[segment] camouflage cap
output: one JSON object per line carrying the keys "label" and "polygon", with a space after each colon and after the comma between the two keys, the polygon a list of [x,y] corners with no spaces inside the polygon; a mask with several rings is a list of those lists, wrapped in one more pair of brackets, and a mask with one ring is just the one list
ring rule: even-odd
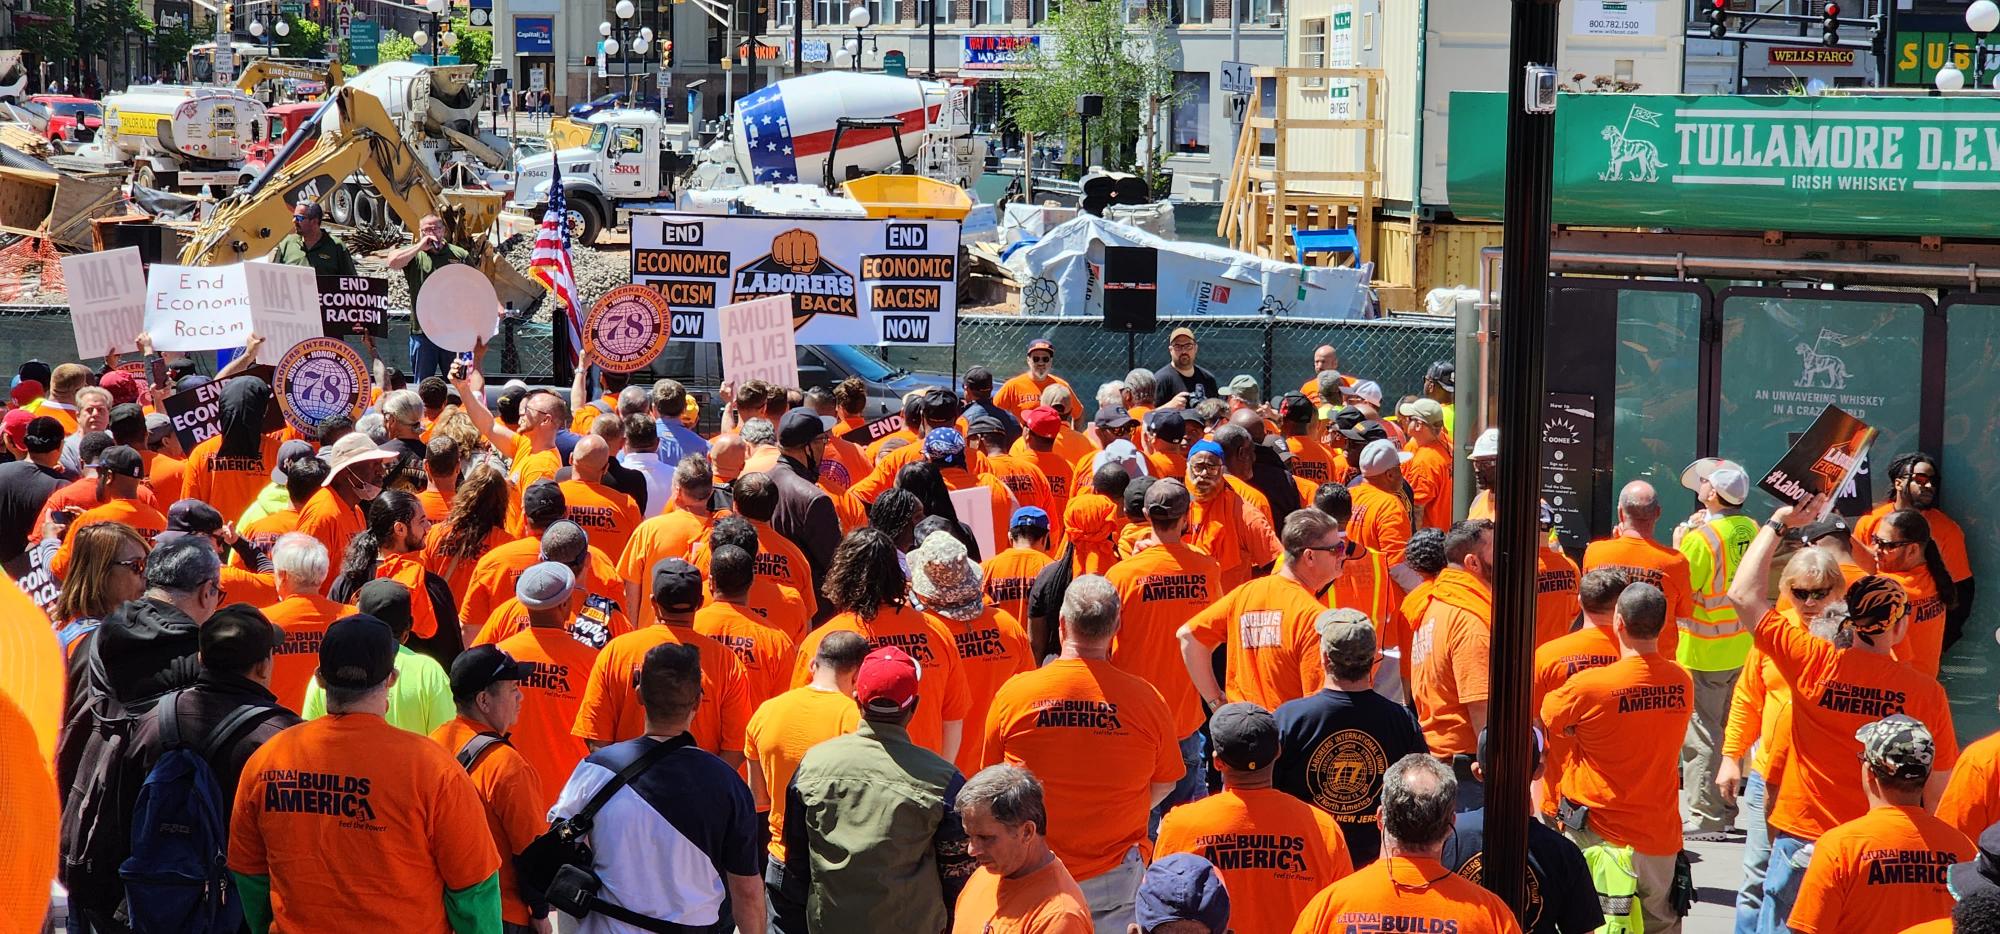
{"label": "camouflage cap", "polygon": [[1932,734],[1924,724],[1906,715],[1896,714],[1864,725],[1855,736],[1862,744],[1861,759],[1879,775],[1902,780],[1924,780],[1930,775],[1935,754],[1935,746]]}
{"label": "camouflage cap", "polygon": [[1335,668],[1358,668],[1372,663],[1376,657],[1377,645],[1374,628],[1368,616],[1360,610],[1343,607],[1321,611],[1314,621],[1314,627],[1320,636],[1322,658]]}

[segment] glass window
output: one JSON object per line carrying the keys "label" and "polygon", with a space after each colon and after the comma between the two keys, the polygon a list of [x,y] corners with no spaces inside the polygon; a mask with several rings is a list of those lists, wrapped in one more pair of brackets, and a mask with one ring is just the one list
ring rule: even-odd
{"label": "glass window", "polygon": [[[1614,400],[1614,426],[1599,426],[1598,433],[1613,431],[1613,490],[1622,490],[1626,482],[1648,480],[1658,493],[1663,517],[1684,517],[1697,508],[1692,494],[1679,484],[1679,473],[1697,450],[1698,390],[1700,386],[1700,297],[1689,293],[1633,289],[1619,291],[1616,298],[1617,318],[1616,377]],[[1656,533],[1664,544],[1670,544],[1671,524],[1662,522]]]}
{"label": "glass window", "polygon": [[900,22],[899,3],[895,0],[873,0],[871,7],[872,24],[888,24]]}
{"label": "glass window", "polygon": [[[1304,68],[1327,68],[1328,18],[1314,18],[1300,20],[1297,65]],[[1303,78],[1303,86],[1307,88],[1324,88],[1325,78]]]}
{"label": "glass window", "polygon": [[778,24],[788,26],[793,23],[796,15],[798,0],[780,0],[778,11]]}
{"label": "glass window", "polygon": [[639,128],[621,127],[615,131],[614,143],[612,151],[614,155],[629,153],[635,153],[641,151],[641,134]]}
{"label": "glass window", "polygon": [[1030,25],[1038,25],[1045,21],[1056,8],[1058,0],[1027,0],[1027,18]]}
{"label": "glass window", "polygon": [[1175,153],[1204,154],[1210,151],[1210,130],[1211,114],[1210,75],[1206,72],[1178,72],[1176,78],[1177,87],[1183,99],[1174,106],[1172,117],[1172,148]]}
{"label": "glass window", "polygon": [[932,21],[940,25],[947,25],[954,22],[954,0],[931,0],[931,11]]}
{"label": "glass window", "polygon": [[847,3],[843,0],[815,0],[815,24],[845,26]]}
{"label": "glass window", "polygon": [[1008,20],[1009,8],[1010,4],[1009,0],[982,0],[974,5],[974,14],[981,24],[992,25],[998,25],[1005,24]]}

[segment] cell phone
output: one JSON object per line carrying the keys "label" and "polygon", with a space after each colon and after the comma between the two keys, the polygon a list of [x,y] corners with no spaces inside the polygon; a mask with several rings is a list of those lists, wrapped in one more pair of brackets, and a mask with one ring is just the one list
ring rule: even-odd
{"label": "cell phone", "polygon": [[172,388],[169,381],[167,364],[163,355],[156,355],[150,361],[148,378],[149,384],[155,387]]}

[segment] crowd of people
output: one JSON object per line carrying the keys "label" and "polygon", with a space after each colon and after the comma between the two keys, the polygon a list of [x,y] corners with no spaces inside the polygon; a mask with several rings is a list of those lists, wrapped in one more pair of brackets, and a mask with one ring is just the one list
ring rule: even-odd
{"label": "crowd of people", "polygon": [[[281,428],[272,387],[239,363],[209,378],[186,359],[138,362],[171,383],[149,387],[128,368],[23,364],[0,423],[0,624],[0,749],[41,758],[51,781],[11,788],[9,825],[47,836],[75,931],[748,932],[1494,932],[1677,931],[1696,896],[1683,846],[1693,834],[1746,840],[1738,931],[2000,931],[2000,736],[1959,747],[1938,673],[1940,653],[1964,632],[1974,591],[1961,532],[1938,507],[1938,463],[1922,453],[1895,457],[1888,501],[1851,521],[1810,504],[1746,518],[1750,474],[1732,460],[1699,459],[1680,478],[1701,508],[1669,531],[1653,485],[1627,484],[1610,534],[1572,557],[1543,506],[1534,627],[1535,786],[1525,911],[1517,914],[1483,882],[1498,428],[1459,443],[1451,362],[1428,366],[1418,394],[1394,400],[1322,345],[1304,385],[1269,398],[1253,375],[1220,382],[1180,327],[1159,371],[1137,369],[1082,399],[1041,339],[1008,379],[982,367],[904,400],[899,422],[870,424],[858,379],[825,390],[725,383],[716,413],[671,378],[646,385],[585,365],[568,392],[511,383],[490,392],[475,358],[413,382],[390,370],[360,418]],[[217,431],[186,449],[162,399],[219,380]],[[1453,483],[1462,456],[1476,487],[1461,519]]]}

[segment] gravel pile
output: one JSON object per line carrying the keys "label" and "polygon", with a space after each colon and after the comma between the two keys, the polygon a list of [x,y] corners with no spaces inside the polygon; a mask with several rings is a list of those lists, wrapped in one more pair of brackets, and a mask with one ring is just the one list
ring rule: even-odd
{"label": "gravel pile", "polygon": [[[631,282],[629,253],[624,248],[602,251],[585,247],[573,247],[571,260],[579,294],[580,307],[586,310],[599,298],[612,289]],[[357,270],[364,275],[388,278],[390,308],[413,308],[403,276],[397,271],[389,269],[380,257],[357,258]],[[528,271],[533,251],[533,238],[524,235],[510,238],[499,246],[504,259],[525,275]],[[535,306],[524,310],[530,313],[540,311],[540,301]]]}

